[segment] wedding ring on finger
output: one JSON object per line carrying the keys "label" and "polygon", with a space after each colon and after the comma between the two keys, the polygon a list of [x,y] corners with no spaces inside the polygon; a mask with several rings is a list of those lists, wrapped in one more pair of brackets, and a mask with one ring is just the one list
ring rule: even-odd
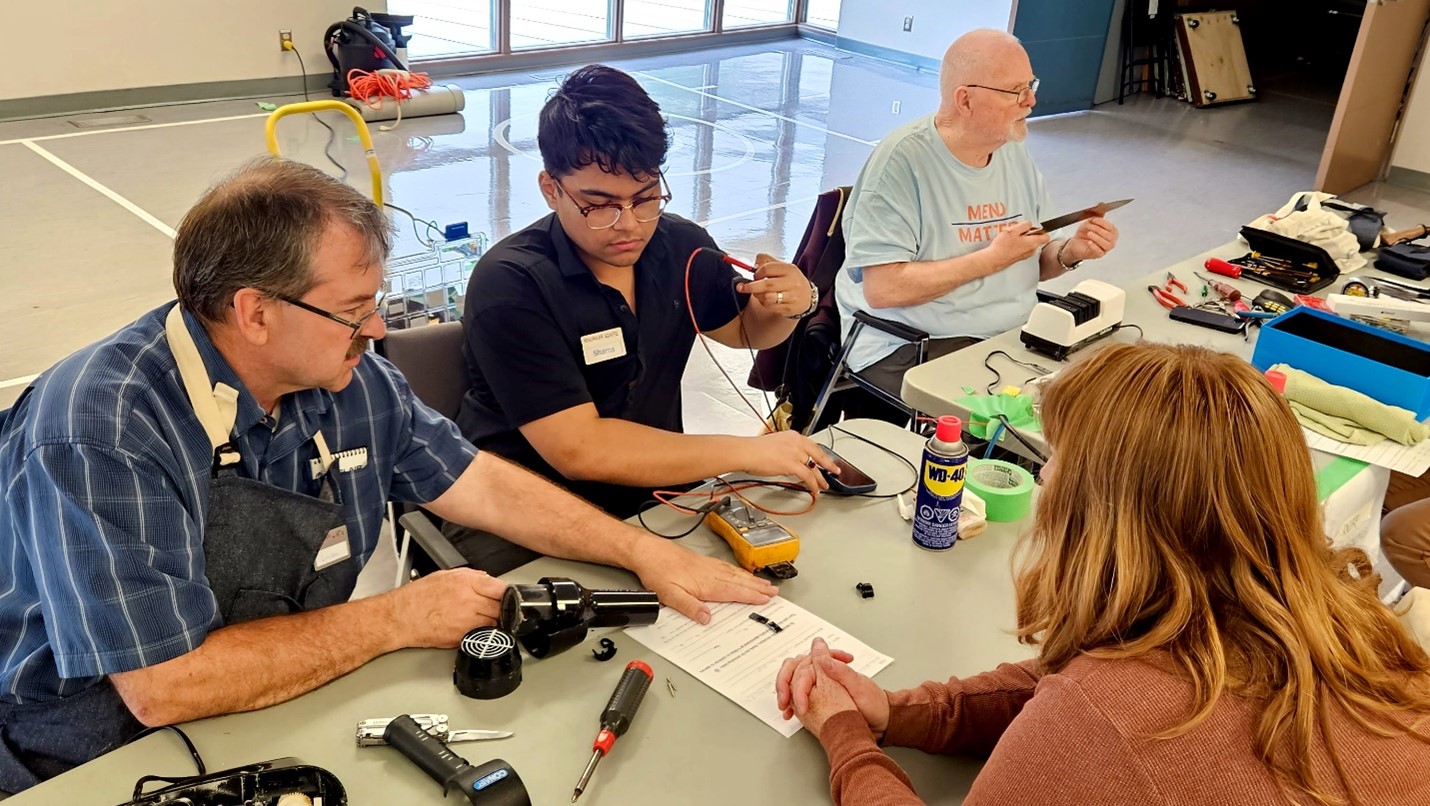
{"label": "wedding ring on finger", "polygon": [[782,304],[784,295],[783,291],[779,291],[776,295],[776,304]]}

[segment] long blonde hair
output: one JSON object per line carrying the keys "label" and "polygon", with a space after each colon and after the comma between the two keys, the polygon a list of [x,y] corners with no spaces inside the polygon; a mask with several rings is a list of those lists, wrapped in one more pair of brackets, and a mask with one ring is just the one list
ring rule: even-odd
{"label": "long blonde hair", "polygon": [[[1254,749],[1286,789],[1321,803],[1340,802],[1313,776],[1310,747],[1332,704],[1380,736],[1410,729],[1392,715],[1407,710],[1430,712],[1430,659],[1376,595],[1377,579],[1361,549],[1332,551],[1326,543],[1310,457],[1301,431],[1285,400],[1244,360],[1201,348],[1140,343],[1110,345],[1064,371],[1046,390],[1041,415],[1055,463],[1043,489],[1017,573],[1019,639],[1038,646],[1043,667],[1055,673],[1076,657],[1129,658],[1165,650],[1193,684],[1193,707],[1185,721],[1160,735],[1176,736],[1196,728],[1228,691],[1264,702],[1254,730]],[[1347,778],[1333,748],[1329,747],[1343,786]]]}

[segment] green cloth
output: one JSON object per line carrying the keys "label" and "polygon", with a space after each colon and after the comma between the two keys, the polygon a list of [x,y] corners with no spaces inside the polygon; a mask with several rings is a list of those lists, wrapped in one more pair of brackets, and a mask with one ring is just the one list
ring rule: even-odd
{"label": "green cloth", "polygon": [[965,425],[969,432],[980,439],[988,439],[996,428],[999,414],[1006,416],[1011,426],[1021,432],[1041,432],[1041,423],[1033,408],[1033,399],[1026,395],[1012,395],[1002,393],[995,395],[969,395],[954,401],[970,410],[969,422]]}
{"label": "green cloth", "polygon": [[276,104],[267,102],[256,102],[256,106],[262,110],[262,111],[271,112],[275,111],[278,107]]}
{"label": "green cloth", "polygon": [[1310,374],[1280,363],[1270,368],[1286,376],[1285,395],[1302,426],[1343,442],[1358,445],[1370,445],[1387,438],[1404,445],[1416,445],[1430,435],[1430,426],[1417,420],[1414,413],[1405,409],[1385,404],[1354,390],[1330,384]]}

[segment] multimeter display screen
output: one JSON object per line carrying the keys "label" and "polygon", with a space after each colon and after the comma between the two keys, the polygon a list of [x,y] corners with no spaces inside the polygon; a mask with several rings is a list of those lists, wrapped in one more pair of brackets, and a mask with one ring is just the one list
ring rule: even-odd
{"label": "multimeter display screen", "polygon": [[790,539],[789,534],[778,526],[764,526],[752,528],[741,535],[754,547],[773,545]]}

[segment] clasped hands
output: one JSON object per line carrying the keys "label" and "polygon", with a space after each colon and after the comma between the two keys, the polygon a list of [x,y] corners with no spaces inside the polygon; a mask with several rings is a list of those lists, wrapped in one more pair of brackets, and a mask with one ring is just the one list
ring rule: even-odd
{"label": "clasped hands", "polygon": [[786,659],[779,670],[776,681],[777,704],[786,720],[795,717],[818,739],[828,718],[845,711],[855,711],[863,717],[877,741],[882,737],[888,726],[890,710],[887,693],[871,679],[855,671],[848,665],[854,658],[848,652],[831,649],[822,638],[814,638],[809,654]]}

